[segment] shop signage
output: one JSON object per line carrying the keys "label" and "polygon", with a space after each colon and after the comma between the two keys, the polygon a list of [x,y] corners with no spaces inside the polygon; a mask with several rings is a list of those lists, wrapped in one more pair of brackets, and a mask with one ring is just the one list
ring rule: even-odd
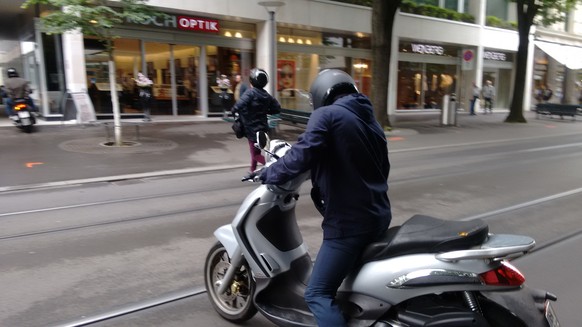
{"label": "shop signage", "polygon": [[[170,28],[193,31],[209,32],[214,33],[218,33],[220,28],[219,23],[217,20],[184,16],[179,16],[169,15],[165,18],[155,17],[151,17],[140,23],[143,25]],[[129,23],[137,23],[130,20]]]}
{"label": "shop signage", "polygon": [[438,55],[444,55],[444,49],[442,46],[426,44],[421,44],[411,43],[411,48],[412,52],[421,54]]}
{"label": "shop signage", "polygon": [[195,18],[183,16],[178,16],[178,28],[184,30],[190,30],[208,32],[214,32],[219,33],[219,22],[216,20],[203,19],[199,18]]}
{"label": "shop signage", "polygon": [[492,51],[484,51],[484,59],[489,60],[502,61],[506,61],[507,59],[507,57],[505,53]]}
{"label": "shop signage", "polygon": [[472,70],[474,67],[474,61],[475,55],[473,50],[471,49],[464,49],[462,53],[463,58],[462,65],[462,70]]}

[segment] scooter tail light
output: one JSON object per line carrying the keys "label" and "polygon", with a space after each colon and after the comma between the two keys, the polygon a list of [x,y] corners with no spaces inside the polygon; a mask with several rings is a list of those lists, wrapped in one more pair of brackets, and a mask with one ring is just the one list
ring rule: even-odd
{"label": "scooter tail light", "polygon": [[14,110],[18,111],[26,108],[26,104],[17,104],[14,106]]}
{"label": "scooter tail light", "polygon": [[481,274],[480,275],[481,280],[487,285],[496,286],[519,286],[525,283],[525,278],[521,272],[516,268],[507,262],[503,261],[499,267]]}

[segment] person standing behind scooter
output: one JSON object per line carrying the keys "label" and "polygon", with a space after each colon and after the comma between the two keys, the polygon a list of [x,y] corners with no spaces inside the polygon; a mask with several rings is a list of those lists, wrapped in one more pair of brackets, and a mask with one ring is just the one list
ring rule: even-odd
{"label": "person standing behind scooter", "polygon": [[265,160],[259,149],[255,148],[256,138],[256,132],[261,131],[268,132],[269,128],[267,115],[280,113],[281,106],[277,100],[264,89],[268,82],[268,75],[263,69],[253,68],[250,73],[250,82],[252,87],[243,94],[240,99],[236,102],[231,111],[235,114],[239,114],[244,126],[245,136],[248,140],[251,158],[250,172],[241,179],[245,180],[249,178],[257,168],[257,163],[265,164]]}
{"label": "person standing behind scooter", "polygon": [[5,90],[8,96],[8,100],[6,104],[6,112],[8,116],[14,115],[13,106],[14,108],[14,101],[17,99],[25,99],[27,104],[30,106],[31,111],[34,111],[34,104],[29,96],[32,91],[29,82],[23,78],[19,77],[18,72],[13,68],[9,68],[7,71],[8,78],[5,84]]}
{"label": "person standing behind scooter", "polygon": [[371,102],[365,95],[359,93],[351,76],[340,70],[333,69],[320,72],[311,87],[314,110],[309,120],[305,131],[289,151],[277,161],[256,174],[263,183],[280,185],[311,169],[312,193],[313,203],[323,216],[323,240],[304,297],[317,322],[320,327],[337,327],[346,326],[346,322],[335,300],[337,290],[348,273],[353,270],[364,248],[383,234],[389,226],[391,219],[391,208],[387,193],[390,166],[386,138],[383,130],[375,118]]}

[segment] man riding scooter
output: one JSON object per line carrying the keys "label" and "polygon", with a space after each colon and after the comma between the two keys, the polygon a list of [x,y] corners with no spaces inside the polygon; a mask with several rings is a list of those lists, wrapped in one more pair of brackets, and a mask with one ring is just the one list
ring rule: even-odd
{"label": "man riding scooter", "polygon": [[35,107],[33,101],[29,96],[32,91],[30,87],[30,83],[25,79],[20,77],[17,71],[13,68],[9,68],[7,71],[8,78],[5,84],[5,89],[8,96],[8,100],[5,105],[6,109],[6,114],[10,117],[14,115],[14,101],[17,99],[25,99],[27,104],[29,105],[32,111],[35,111]]}

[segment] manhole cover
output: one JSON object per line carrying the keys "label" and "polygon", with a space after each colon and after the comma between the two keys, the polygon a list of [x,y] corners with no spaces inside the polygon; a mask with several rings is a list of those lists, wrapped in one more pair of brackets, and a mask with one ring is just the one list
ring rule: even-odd
{"label": "manhole cover", "polygon": [[138,140],[132,141],[123,141],[121,146],[116,146],[110,141],[104,141],[103,138],[97,138],[77,139],[63,142],[58,146],[65,151],[73,152],[95,154],[113,154],[118,153],[123,154],[144,153],[175,149],[178,145],[174,142],[170,140],[142,137]]}

